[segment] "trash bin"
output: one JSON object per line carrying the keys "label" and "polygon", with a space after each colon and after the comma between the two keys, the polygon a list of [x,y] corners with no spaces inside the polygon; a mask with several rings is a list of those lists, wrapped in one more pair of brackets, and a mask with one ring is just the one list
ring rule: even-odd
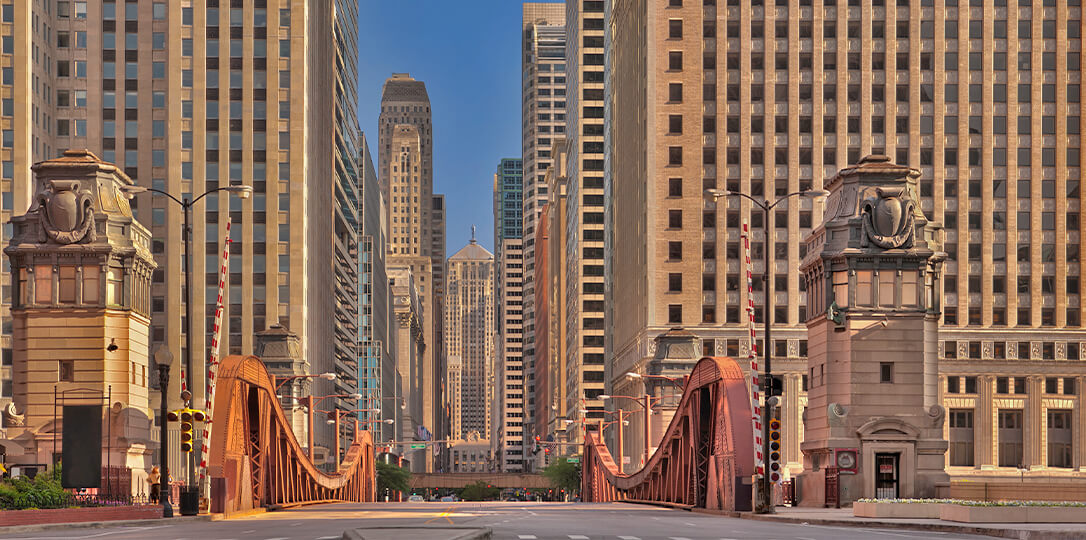
{"label": "trash bin", "polygon": [[199,514],[199,490],[197,486],[185,486],[181,488],[179,505],[180,507],[180,514],[183,516],[194,516]]}

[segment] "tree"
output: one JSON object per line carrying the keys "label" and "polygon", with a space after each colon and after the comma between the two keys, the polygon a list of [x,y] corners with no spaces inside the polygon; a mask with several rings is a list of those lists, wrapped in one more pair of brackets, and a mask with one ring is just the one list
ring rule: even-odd
{"label": "tree", "polygon": [[377,461],[376,465],[377,485],[377,492],[380,494],[390,491],[395,492],[405,492],[409,490],[409,485],[411,474],[407,469],[394,464]]}
{"label": "tree", "polygon": [[544,469],[542,473],[550,482],[555,489],[563,489],[571,493],[578,492],[581,486],[581,467],[580,460],[576,463],[570,463],[568,459],[564,459],[560,457]]}
{"label": "tree", "polygon": [[465,501],[474,501],[495,500],[500,496],[501,489],[488,485],[481,481],[466,486],[460,491],[458,496]]}

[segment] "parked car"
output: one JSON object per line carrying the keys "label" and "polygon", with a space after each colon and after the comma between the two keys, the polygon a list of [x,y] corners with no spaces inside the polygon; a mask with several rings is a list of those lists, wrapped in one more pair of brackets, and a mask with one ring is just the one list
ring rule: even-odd
{"label": "parked car", "polygon": [[459,499],[454,495],[450,495],[452,496],[446,496],[441,498],[441,502],[457,502]]}
{"label": "parked car", "polygon": [[417,495],[412,495],[408,498],[408,502],[425,502],[425,500],[422,496],[415,494]]}

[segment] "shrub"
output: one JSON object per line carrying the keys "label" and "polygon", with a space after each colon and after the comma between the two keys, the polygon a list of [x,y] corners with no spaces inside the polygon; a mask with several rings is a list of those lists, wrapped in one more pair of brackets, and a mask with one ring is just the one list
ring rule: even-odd
{"label": "shrub", "polygon": [[0,482],[0,509],[28,509],[35,508],[40,509],[65,508],[73,504],[73,495],[61,487],[61,475],[59,466],[49,471],[40,473],[32,479],[22,477]]}

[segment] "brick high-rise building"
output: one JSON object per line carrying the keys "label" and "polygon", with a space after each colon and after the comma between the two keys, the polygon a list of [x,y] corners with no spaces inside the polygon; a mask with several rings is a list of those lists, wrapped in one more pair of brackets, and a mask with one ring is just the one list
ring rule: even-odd
{"label": "brick high-rise building", "polygon": [[[670,327],[681,326],[700,336],[703,353],[744,357],[748,349],[747,291],[740,225],[751,225],[754,305],[761,306],[767,292],[774,296],[773,370],[784,375],[784,456],[792,469],[800,467],[801,418],[811,374],[806,372],[806,319],[820,316],[826,306],[809,306],[796,269],[804,255],[800,241],[822,217],[822,203],[798,197],[781,204],[766,224],[760,210],[739,198],[706,199],[705,189],[729,190],[772,201],[793,192],[823,188],[823,179],[873,153],[919,169],[919,201],[923,214],[945,226],[946,262],[940,335],[940,400],[948,410],[949,474],[1009,474],[1019,464],[1040,474],[1067,474],[1086,463],[1085,446],[1068,444],[1077,403],[1066,398],[1083,395],[1082,324],[1081,116],[1082,8],[1061,2],[1013,2],[1012,8],[985,2],[885,2],[883,6],[794,2],[764,7],[741,3],[613,1],[609,18],[609,188],[614,238],[609,288],[616,290],[609,321],[614,337],[611,383],[614,393],[638,395],[645,386],[622,376],[629,371],[653,371],[651,341]],[[637,427],[628,432],[627,456],[639,445]],[[773,268],[763,268],[764,249],[773,249]]]}
{"label": "brick high-rise building", "polygon": [[495,286],[496,329],[495,366],[496,387],[495,398],[497,415],[492,438],[501,471],[519,472],[524,470],[528,412],[525,407],[530,395],[526,388],[531,362],[525,362],[525,353],[523,289],[525,278],[525,262],[523,249],[522,204],[523,185],[521,160],[507,158],[500,161],[494,176]]}
{"label": "brick high-rise building", "polygon": [[[148,1],[136,2],[90,1],[33,2],[5,0],[0,1],[0,34],[3,40],[0,121],[0,190],[3,194],[2,221],[25,212],[33,198],[30,165],[72,148],[88,148],[103,159],[117,164],[139,184],[183,198],[230,184],[250,184],[255,191],[248,201],[222,193],[206,197],[192,207],[192,321],[183,320],[181,208],[162,197],[145,192],[131,201],[137,217],[152,230],[152,250],[159,265],[152,282],[151,347],[165,343],[181,359],[191,355],[197,376],[203,374],[227,218],[232,220],[230,274],[222,342],[222,353],[251,353],[255,333],[278,321],[298,335],[314,370],[333,371],[337,338],[328,320],[335,315],[333,201],[336,154],[336,71],[356,64],[356,50],[339,47],[334,38],[338,31],[349,42],[357,11],[325,1],[273,0],[231,8],[229,3]],[[193,332],[194,351],[182,351],[189,322]],[[196,403],[203,403],[203,383],[195,384]],[[316,391],[332,390],[332,382],[320,381]],[[11,320],[6,306],[1,314],[7,329]],[[11,284],[6,270],[1,278],[6,290]]]}

